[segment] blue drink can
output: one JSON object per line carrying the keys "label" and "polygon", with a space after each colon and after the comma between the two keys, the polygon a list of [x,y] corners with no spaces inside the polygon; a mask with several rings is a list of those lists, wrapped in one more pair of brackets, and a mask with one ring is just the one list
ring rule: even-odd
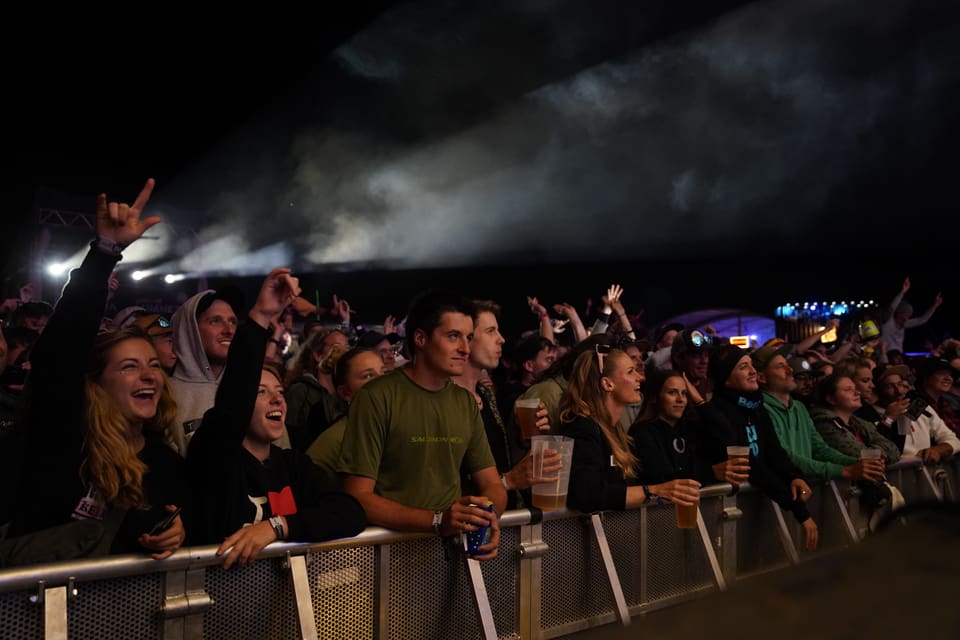
{"label": "blue drink can", "polygon": [[[479,527],[474,531],[466,532],[466,548],[468,555],[477,555],[479,547],[489,543],[492,535],[492,533],[489,525],[484,525]],[[480,508],[491,513],[494,511],[494,503],[490,500],[486,505],[474,504],[472,503],[468,506]]]}

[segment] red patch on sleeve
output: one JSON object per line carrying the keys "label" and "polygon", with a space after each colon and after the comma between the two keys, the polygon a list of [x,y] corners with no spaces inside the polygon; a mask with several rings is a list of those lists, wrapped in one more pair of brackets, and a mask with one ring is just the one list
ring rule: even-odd
{"label": "red patch on sleeve", "polygon": [[286,486],[279,492],[268,492],[268,498],[272,513],[276,516],[282,516],[293,515],[297,513],[297,508],[293,494],[290,486]]}

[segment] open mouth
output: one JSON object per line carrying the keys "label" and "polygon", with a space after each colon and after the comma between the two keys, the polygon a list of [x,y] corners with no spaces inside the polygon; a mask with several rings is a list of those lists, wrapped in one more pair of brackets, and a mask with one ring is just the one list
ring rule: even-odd
{"label": "open mouth", "polygon": [[152,388],[147,388],[134,391],[131,395],[135,398],[140,399],[152,399],[156,396],[157,390]]}
{"label": "open mouth", "polygon": [[276,410],[278,411],[271,411],[265,414],[266,419],[277,422],[281,422],[283,416],[282,411]]}

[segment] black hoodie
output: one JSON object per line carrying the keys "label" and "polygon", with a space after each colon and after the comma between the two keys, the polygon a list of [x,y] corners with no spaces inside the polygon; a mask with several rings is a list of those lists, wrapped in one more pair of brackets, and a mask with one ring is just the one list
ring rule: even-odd
{"label": "black hoodie", "polygon": [[219,543],[245,525],[256,523],[279,514],[287,519],[289,540],[312,542],[356,535],[365,527],[365,514],[360,504],[351,496],[338,490],[304,453],[271,445],[269,457],[262,463],[245,449],[242,443],[255,407],[265,349],[270,332],[249,320],[238,329],[230,346],[227,364],[218,389],[214,406],[204,414],[202,425],[190,441],[186,463],[192,495],[185,513],[191,540],[195,543]]}

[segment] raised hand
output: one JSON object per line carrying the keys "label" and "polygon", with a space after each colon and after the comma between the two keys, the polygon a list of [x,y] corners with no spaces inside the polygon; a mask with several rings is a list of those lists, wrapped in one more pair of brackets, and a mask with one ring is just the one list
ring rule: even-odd
{"label": "raised hand", "polygon": [[538,316],[542,316],[547,313],[545,307],[541,304],[539,302],[537,298],[528,296],[527,301],[530,308],[533,313]]}
{"label": "raised hand", "polygon": [[108,202],[105,194],[101,193],[98,197],[96,208],[96,233],[99,237],[111,240],[116,244],[125,248],[138,239],[150,228],[161,221],[157,215],[149,217],[141,221],[140,216],[149,199],[156,182],[152,178],[147,180],[143,188],[132,205],[124,203]]}
{"label": "raised hand", "polygon": [[943,300],[941,292],[938,292],[935,297],[933,305],[934,307],[938,307],[942,304]]}
{"label": "raised hand", "polygon": [[567,318],[571,318],[578,315],[576,310],[573,306],[568,303],[564,302],[565,303],[554,304],[553,308],[557,313],[562,315]]}
{"label": "raised hand", "polygon": [[616,311],[618,315],[624,314],[624,309],[619,300],[623,292],[623,288],[619,285],[613,284],[608,287],[607,294],[601,298],[605,305]]}
{"label": "raised hand", "polygon": [[389,335],[396,332],[396,320],[393,315],[388,315],[385,319],[383,325],[385,335]]}
{"label": "raised hand", "polygon": [[276,319],[291,302],[301,291],[299,286],[298,279],[292,276],[290,268],[277,268],[272,270],[263,283],[253,308],[250,312],[250,317],[264,328],[269,328],[272,320]]}
{"label": "raised hand", "polygon": [[902,283],[901,293],[904,294],[908,292],[911,286],[910,278],[906,277],[904,280],[903,285]]}

